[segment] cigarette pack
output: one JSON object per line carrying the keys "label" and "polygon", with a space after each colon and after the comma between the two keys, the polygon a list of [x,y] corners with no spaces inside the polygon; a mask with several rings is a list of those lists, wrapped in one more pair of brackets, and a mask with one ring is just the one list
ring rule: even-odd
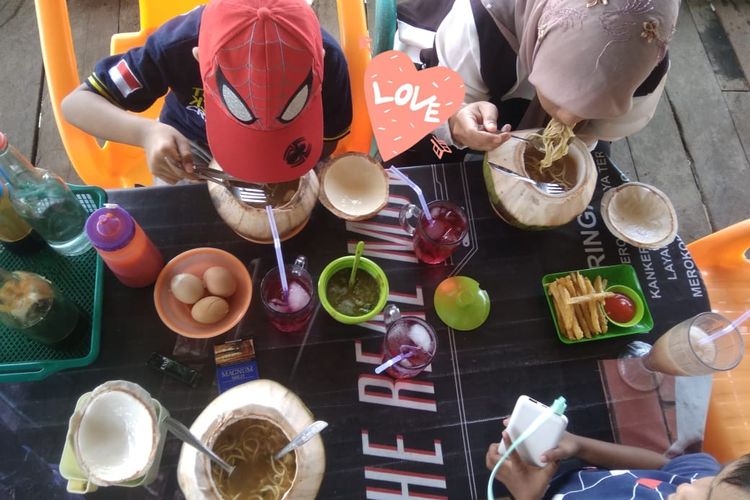
{"label": "cigarette pack", "polygon": [[259,378],[253,340],[251,339],[243,339],[220,344],[214,346],[214,353],[216,365],[218,392],[221,393],[233,387]]}

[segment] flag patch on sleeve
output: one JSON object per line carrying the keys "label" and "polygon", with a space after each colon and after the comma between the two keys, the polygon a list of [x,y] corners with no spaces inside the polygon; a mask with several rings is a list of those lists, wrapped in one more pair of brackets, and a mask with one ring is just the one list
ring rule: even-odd
{"label": "flag patch on sleeve", "polygon": [[111,79],[116,86],[123,97],[126,98],[133,92],[142,88],[142,84],[140,82],[135,76],[124,59],[121,59],[117,64],[109,69],[108,73]]}

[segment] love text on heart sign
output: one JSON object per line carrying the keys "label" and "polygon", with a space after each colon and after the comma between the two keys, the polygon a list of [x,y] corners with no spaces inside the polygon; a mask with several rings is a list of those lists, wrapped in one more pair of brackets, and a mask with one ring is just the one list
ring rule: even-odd
{"label": "love text on heart sign", "polygon": [[454,71],[447,68],[438,67],[417,71],[407,54],[397,51],[387,51],[373,58],[365,71],[365,93],[368,111],[376,141],[382,157],[386,161],[405,151],[442,124],[460,107],[464,97],[464,86],[461,77]]}

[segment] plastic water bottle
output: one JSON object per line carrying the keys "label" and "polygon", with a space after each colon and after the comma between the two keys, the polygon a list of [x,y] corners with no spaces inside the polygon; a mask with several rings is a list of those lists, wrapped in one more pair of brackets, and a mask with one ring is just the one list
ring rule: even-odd
{"label": "plastic water bottle", "polygon": [[164,264],[162,255],[140,226],[127,211],[115,204],[105,204],[103,208],[98,209],[90,215],[86,224],[86,233],[89,239],[99,254],[110,269],[123,284],[130,287],[145,287],[155,282]]}
{"label": "plastic water bottle", "polygon": [[54,250],[63,255],[70,256],[81,254],[92,248],[84,231],[84,227],[88,214],[65,183],[56,175],[43,169],[34,168],[18,150],[9,144],[6,136],[0,132],[0,173],[9,186],[10,199],[15,210]]}

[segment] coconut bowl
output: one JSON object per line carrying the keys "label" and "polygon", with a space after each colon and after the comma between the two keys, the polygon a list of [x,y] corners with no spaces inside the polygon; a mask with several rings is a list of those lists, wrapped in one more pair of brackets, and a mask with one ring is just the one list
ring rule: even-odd
{"label": "coconut bowl", "polygon": [[[131,382],[119,380],[114,380],[103,383],[92,391],[84,394],[78,399],[74,412],[69,421],[68,431],[60,462],[60,473],[68,481],[67,490],[72,493],[82,494],[95,491],[99,486],[112,486],[135,487],[149,484],[156,478],[167,433],[164,422],[170,413],[164,408],[141,387]],[[84,449],[90,445],[91,439],[86,439],[84,435],[91,434],[91,429],[101,429],[103,416],[110,425],[113,420],[126,418],[130,421],[121,421],[112,429],[137,429],[135,421],[140,417],[141,423],[151,427],[150,433],[141,428],[137,433],[141,445],[130,449],[131,453],[137,450],[137,455],[148,456],[143,466],[129,472],[120,466],[121,477],[112,477],[112,464],[118,452],[122,452],[121,442],[114,438],[111,431],[103,438],[95,439],[98,446],[103,446],[104,454],[100,455],[107,464],[90,460],[91,454]],[[129,411],[113,411],[108,415],[102,415],[102,408],[113,395],[122,404],[123,397],[129,400],[134,407]],[[102,470],[107,471],[106,475],[101,474]],[[111,442],[111,450],[106,449]]]}
{"label": "coconut bowl", "polygon": [[[492,207],[499,217],[513,226],[527,230],[538,230],[551,228],[567,224],[584,211],[592,199],[597,179],[597,170],[587,146],[579,138],[573,138],[569,145],[569,150],[566,161],[572,170],[566,177],[572,181],[572,187],[560,194],[549,194],[533,185],[497,171],[489,166],[488,161],[501,165],[523,176],[529,176],[525,159],[527,142],[511,139],[486,154],[483,169],[485,182]],[[513,133],[521,137],[526,137],[539,130],[524,130]]]}
{"label": "coconut bowl", "polygon": [[[313,415],[297,395],[277,382],[265,379],[259,379],[231,388],[212,401],[200,414],[190,428],[191,432],[206,445],[211,448],[224,430],[231,425],[243,419],[260,419],[268,421],[281,430],[289,440],[314,421]],[[325,452],[321,435],[316,435],[308,443],[294,450],[296,466],[296,471],[291,487],[281,496],[283,500],[316,498],[325,470]],[[220,498],[211,470],[211,463],[207,456],[185,443],[181,450],[177,471],[179,486],[187,500],[219,500]]]}
{"label": "coconut bowl", "polygon": [[321,202],[328,210],[341,219],[355,221],[370,219],[383,209],[387,203],[389,194],[389,180],[387,174],[380,164],[370,157],[359,153],[347,153],[328,160],[320,170],[320,191],[319,198]]}
{"label": "coconut bowl", "polygon": [[[255,206],[244,203],[234,196],[230,190],[224,186],[208,181],[207,186],[212,203],[223,221],[239,236],[254,243],[267,244],[273,243],[273,237],[264,205]],[[296,181],[296,189],[290,199],[273,206],[273,212],[280,239],[284,241],[298,234],[306,225],[317,202],[319,191],[319,181],[314,171],[310,170]],[[217,163],[213,160],[210,167],[216,169],[221,170]]]}
{"label": "coconut bowl", "polygon": [[647,184],[636,182],[628,182],[606,192],[602,198],[601,205],[601,210],[603,221],[612,234],[618,238],[636,247],[647,249],[656,249],[664,247],[673,241],[677,234],[678,224],[675,210],[667,195],[660,190]]}

